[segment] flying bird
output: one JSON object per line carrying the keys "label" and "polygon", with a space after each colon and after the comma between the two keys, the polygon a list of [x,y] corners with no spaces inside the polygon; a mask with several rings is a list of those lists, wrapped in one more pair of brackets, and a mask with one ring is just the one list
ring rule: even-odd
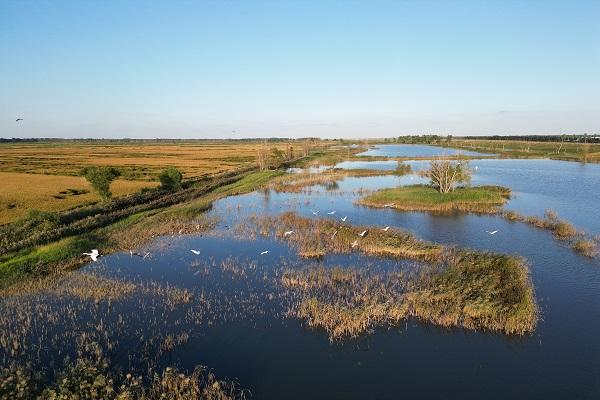
{"label": "flying bird", "polygon": [[358,244],[358,240],[355,240],[351,245],[352,248],[356,247]]}
{"label": "flying bird", "polygon": [[334,215],[336,213],[335,209],[334,211],[329,212],[326,214],[330,215]]}
{"label": "flying bird", "polygon": [[17,117],[16,122],[23,121],[23,118],[18,118]]}
{"label": "flying bird", "polygon": [[318,211],[312,210],[311,209],[312,214],[316,216],[317,214],[318,216]]}
{"label": "flying bird", "polygon": [[265,255],[269,253],[271,251],[267,250],[265,251],[263,251],[259,254],[264,255]]}
{"label": "flying bird", "polygon": [[336,230],[331,237],[331,239],[335,239],[334,238],[338,232],[338,230]]}
{"label": "flying bird", "polygon": [[287,236],[292,235],[290,234],[296,233],[292,230],[284,232],[284,237]]}
{"label": "flying bird", "polygon": [[198,255],[201,253],[199,252],[201,251],[192,249],[190,250],[193,254]]}
{"label": "flying bird", "polygon": [[491,235],[493,235],[497,233],[498,231],[499,230],[496,230],[492,231],[487,231],[485,232]]}
{"label": "flying bird", "polygon": [[97,249],[92,249],[90,254],[86,252],[82,253],[82,254],[90,257],[93,261],[97,261],[97,259],[100,255]]}
{"label": "flying bird", "polygon": [[341,221],[345,222],[347,218],[347,216],[342,217],[344,218],[340,218]]}
{"label": "flying bird", "polygon": [[368,230],[365,230],[359,234],[359,236],[364,237],[366,235],[367,231]]}
{"label": "flying bird", "polygon": [[387,232],[389,230],[390,226],[386,226],[386,227],[382,229],[382,231]]}

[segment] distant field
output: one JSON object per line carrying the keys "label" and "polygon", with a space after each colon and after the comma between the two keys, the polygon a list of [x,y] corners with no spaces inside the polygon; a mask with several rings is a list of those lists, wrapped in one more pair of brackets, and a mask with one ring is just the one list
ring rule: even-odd
{"label": "distant field", "polygon": [[507,157],[530,158],[548,158],[572,161],[595,162],[600,162],[600,144],[592,144],[565,142],[539,142],[507,140],[481,140],[471,139],[465,140],[457,139],[453,139],[449,146],[452,147],[478,151],[495,153]]}
{"label": "distant field", "polygon": [[[254,163],[260,142],[236,142],[220,141],[210,142],[107,142],[50,142],[28,143],[10,143],[0,144],[0,172],[19,172],[56,175],[77,175],[81,167],[93,165],[98,166],[102,165],[119,167],[126,179],[147,180],[154,180],[160,171],[169,166],[175,166],[183,172],[185,177],[204,176],[229,170]],[[282,150],[286,149],[287,143],[268,143],[267,148],[276,147]],[[301,144],[295,144],[294,149],[297,155],[301,150]]]}
{"label": "distant field", "polygon": [[[254,164],[261,142],[216,141],[179,141],[175,142],[155,141],[98,141],[94,142],[72,141],[54,141],[30,143],[0,143],[0,224],[13,221],[27,214],[28,210],[61,211],[99,200],[98,196],[92,191],[85,179],[77,176],[84,166],[113,166],[121,171],[123,179],[115,181],[110,187],[115,197],[139,191],[143,187],[157,186],[157,175],[168,166],[175,166],[184,174],[184,178],[206,176]],[[267,142],[266,148],[276,147],[283,151],[289,145],[284,142]],[[293,148],[296,155],[302,152],[302,143],[294,143]]]}
{"label": "distant field", "polygon": [[[101,197],[94,193],[85,179],[81,177],[61,176],[5,172],[0,172],[0,220],[0,224],[10,222],[27,214],[28,210],[33,209],[48,211],[60,211],[72,208],[79,205],[98,201]],[[111,184],[111,190],[115,197],[139,191],[142,187],[150,187],[157,186],[157,182],[118,180]]]}

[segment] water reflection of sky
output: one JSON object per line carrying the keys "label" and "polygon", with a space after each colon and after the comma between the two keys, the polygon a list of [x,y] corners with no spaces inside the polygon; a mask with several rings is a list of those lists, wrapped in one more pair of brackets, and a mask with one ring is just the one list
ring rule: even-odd
{"label": "water reflection of sky", "polygon": [[418,157],[447,156],[460,154],[470,156],[488,156],[493,155],[488,153],[486,154],[473,151],[469,151],[458,149],[426,145],[408,144],[390,144],[386,145],[377,145],[364,152],[357,154],[360,156],[375,156],[398,157]]}

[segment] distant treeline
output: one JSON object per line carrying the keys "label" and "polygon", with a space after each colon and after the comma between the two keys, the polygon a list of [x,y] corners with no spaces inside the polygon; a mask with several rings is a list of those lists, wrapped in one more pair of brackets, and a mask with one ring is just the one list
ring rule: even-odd
{"label": "distant treeline", "polygon": [[454,137],[451,135],[444,136],[434,135],[416,135],[400,136],[396,138],[387,138],[383,141],[411,144],[427,144],[446,143],[450,142],[454,139],[461,140],[496,140],[500,141],[505,140],[524,141],[547,142],[567,142],[590,143],[600,143],[600,135],[592,135],[584,134],[582,135],[513,135],[505,136],[501,135],[485,136],[468,136]]}
{"label": "distant treeline", "polygon": [[108,142],[119,143],[127,142],[132,143],[171,143],[194,142],[265,142],[274,143],[294,141],[320,141],[321,139],[315,137],[293,138],[285,138],[274,137],[270,138],[239,138],[217,139],[213,138],[205,139],[135,139],[130,138],[114,139],[80,138],[0,138],[0,143],[22,143],[67,142],[90,143],[102,142],[104,143]]}

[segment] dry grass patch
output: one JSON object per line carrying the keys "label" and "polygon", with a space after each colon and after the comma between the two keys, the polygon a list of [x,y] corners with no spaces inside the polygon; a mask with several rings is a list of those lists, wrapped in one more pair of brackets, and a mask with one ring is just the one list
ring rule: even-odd
{"label": "dry grass patch", "polygon": [[[316,219],[304,218],[292,212],[288,212],[276,217],[260,217],[255,219],[259,232],[266,234],[273,232],[277,238],[288,240],[292,245],[296,247],[300,256],[308,258],[315,258],[323,256],[328,253],[349,253],[353,251],[359,251],[365,254],[389,256],[427,261],[437,260],[442,254],[442,246],[421,240],[409,233],[395,229],[384,230],[363,226],[353,226],[326,219]],[[294,230],[292,235],[284,236],[284,231]],[[358,235],[366,230],[364,237]]]}
{"label": "dry grass patch", "polygon": [[407,317],[413,317],[442,326],[488,330],[520,335],[532,332],[535,328],[538,318],[538,310],[527,269],[522,259],[504,255],[466,251],[457,251],[444,258],[444,262],[411,275],[398,271],[392,271],[376,273],[364,268],[328,268],[319,266],[298,270],[290,269],[284,272],[281,279],[282,286],[291,291],[295,299],[288,311],[288,315],[305,320],[310,327],[324,329],[332,340],[359,336],[377,327],[394,326]]}
{"label": "dry grass patch", "polygon": [[[32,209],[47,211],[62,211],[101,200],[100,196],[94,192],[84,177],[47,175],[6,172],[0,172],[0,179],[2,183],[2,189],[0,193],[0,224],[8,223],[24,216]],[[111,187],[114,197],[118,197],[137,192],[146,187],[156,187],[159,183],[153,182],[122,180],[113,181]]]}

